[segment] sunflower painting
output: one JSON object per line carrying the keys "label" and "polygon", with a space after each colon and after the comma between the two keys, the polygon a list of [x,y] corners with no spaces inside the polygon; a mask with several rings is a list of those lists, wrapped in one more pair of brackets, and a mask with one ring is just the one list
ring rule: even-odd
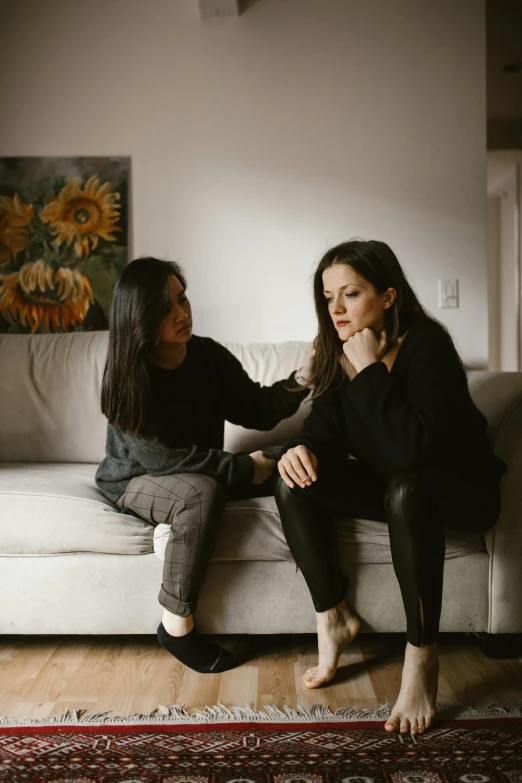
{"label": "sunflower painting", "polygon": [[112,292],[117,275],[128,259],[128,203],[129,157],[79,158],[31,158],[0,158],[0,332],[35,333],[80,331],[106,329]]}

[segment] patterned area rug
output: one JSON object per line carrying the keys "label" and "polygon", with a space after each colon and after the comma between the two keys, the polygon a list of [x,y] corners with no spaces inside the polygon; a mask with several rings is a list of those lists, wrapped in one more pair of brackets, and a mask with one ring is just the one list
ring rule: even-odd
{"label": "patterned area rug", "polygon": [[264,718],[242,723],[236,716],[225,722],[209,708],[198,716],[188,715],[184,721],[179,712],[141,722],[118,722],[85,720],[77,713],[70,713],[45,725],[40,722],[0,726],[0,781],[34,783],[522,783],[522,717],[482,717],[478,719],[440,720],[425,734],[417,737],[393,735],[384,732],[382,720],[347,720],[338,715],[331,720],[314,720],[309,715],[272,721],[265,713]]}

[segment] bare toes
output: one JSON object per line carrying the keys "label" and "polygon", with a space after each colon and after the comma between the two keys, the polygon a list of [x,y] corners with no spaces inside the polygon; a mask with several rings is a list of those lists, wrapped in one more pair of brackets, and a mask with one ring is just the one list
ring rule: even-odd
{"label": "bare toes", "polygon": [[318,678],[310,678],[305,680],[304,683],[306,687],[311,689],[319,687],[323,684],[324,681],[317,677]]}
{"label": "bare toes", "polygon": [[307,670],[303,676],[303,680],[304,680],[306,684],[313,681],[317,678],[317,672],[318,672],[317,668],[312,668]]}
{"label": "bare toes", "polygon": [[433,712],[427,717],[425,721],[426,729],[430,728],[433,722],[435,716],[435,712]]}
{"label": "bare toes", "polygon": [[400,720],[399,716],[394,715],[392,714],[385,724],[385,729],[390,732],[397,732],[399,725]]}
{"label": "bare toes", "polygon": [[410,723],[408,719],[406,718],[402,718],[400,725],[400,733],[403,734],[408,733],[410,730]]}
{"label": "bare toes", "polygon": [[418,721],[415,717],[411,722],[411,734],[414,735],[418,733]]}
{"label": "bare toes", "polygon": [[311,688],[317,688],[330,682],[335,677],[335,671],[321,670],[319,667],[308,670],[303,677],[303,681],[306,687]]}
{"label": "bare toes", "polygon": [[419,733],[423,734],[426,729],[426,722],[424,717],[421,717],[419,721]]}

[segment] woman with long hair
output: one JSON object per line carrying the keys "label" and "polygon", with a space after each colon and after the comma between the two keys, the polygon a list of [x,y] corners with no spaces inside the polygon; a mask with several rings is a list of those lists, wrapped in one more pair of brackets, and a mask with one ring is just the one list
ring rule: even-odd
{"label": "woman with long hair", "polygon": [[400,694],[385,728],[388,732],[423,733],[431,724],[435,714],[438,679],[437,638],[441,608],[446,529],[483,534],[495,524],[500,510],[500,478],[507,466],[494,455],[487,436],[487,421],[471,399],[463,366],[448,331],[423,308],[407,280],[394,252],[384,242],[353,240],[330,249],[320,261],[314,276],[314,294],[318,323],[317,350],[309,384],[314,388],[312,407],[300,433],[282,448],[275,494],[286,539],[310,591],[316,612],[319,654],[318,666],[305,672],[304,684],[313,689],[333,679],[341,652],[359,632],[360,620],[345,601],[349,580],[340,568],[333,517],[338,514],[388,523],[393,563],[404,605],[407,625],[407,641]]}
{"label": "woman with long hair", "polygon": [[157,634],[160,644],[185,665],[199,672],[222,672],[237,665],[232,653],[197,635],[193,623],[199,590],[212,553],[217,526],[227,499],[273,494],[271,477],[276,461],[261,451],[239,455],[223,450],[225,420],[250,428],[269,431],[282,419],[293,414],[309,391],[305,385],[314,352],[311,347],[298,377],[294,371],[289,378],[266,387],[252,381],[232,353],[212,339],[193,335],[191,306],[187,297],[185,276],[177,263],[151,258],[140,258],[125,266],[116,283],[111,306],[108,354],[102,382],[101,407],[108,420],[105,458],[97,470],[96,481],[102,493],[122,510],[156,524],[167,522],[171,527],[166,552],[159,600],[164,612]]}

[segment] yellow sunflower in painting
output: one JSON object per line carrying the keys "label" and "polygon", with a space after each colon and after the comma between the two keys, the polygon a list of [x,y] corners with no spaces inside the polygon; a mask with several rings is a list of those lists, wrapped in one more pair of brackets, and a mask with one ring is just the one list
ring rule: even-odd
{"label": "yellow sunflower in painting", "polygon": [[56,241],[59,246],[64,242],[68,245],[73,244],[77,257],[83,257],[96,247],[100,237],[109,241],[114,241],[113,232],[122,230],[116,224],[119,219],[119,194],[111,192],[108,181],[101,186],[98,176],[91,176],[86,182],[84,188],[78,185],[75,177],[61,190],[58,196],[50,198],[47,205],[40,214],[41,220],[49,224],[56,234]]}
{"label": "yellow sunflower in painting", "polygon": [[26,264],[17,272],[7,275],[0,275],[0,314],[11,323],[19,323],[25,326],[30,326],[32,332],[36,332],[42,324],[48,332],[51,326],[66,333],[71,326],[83,323],[90,306],[95,301],[89,279],[77,270],[62,267],[55,271],[40,259],[34,263]]}
{"label": "yellow sunflower in painting", "polygon": [[34,208],[30,205],[24,204],[17,193],[13,198],[5,196],[0,196],[0,267],[13,258],[26,247],[29,236],[29,223],[34,214]]}

